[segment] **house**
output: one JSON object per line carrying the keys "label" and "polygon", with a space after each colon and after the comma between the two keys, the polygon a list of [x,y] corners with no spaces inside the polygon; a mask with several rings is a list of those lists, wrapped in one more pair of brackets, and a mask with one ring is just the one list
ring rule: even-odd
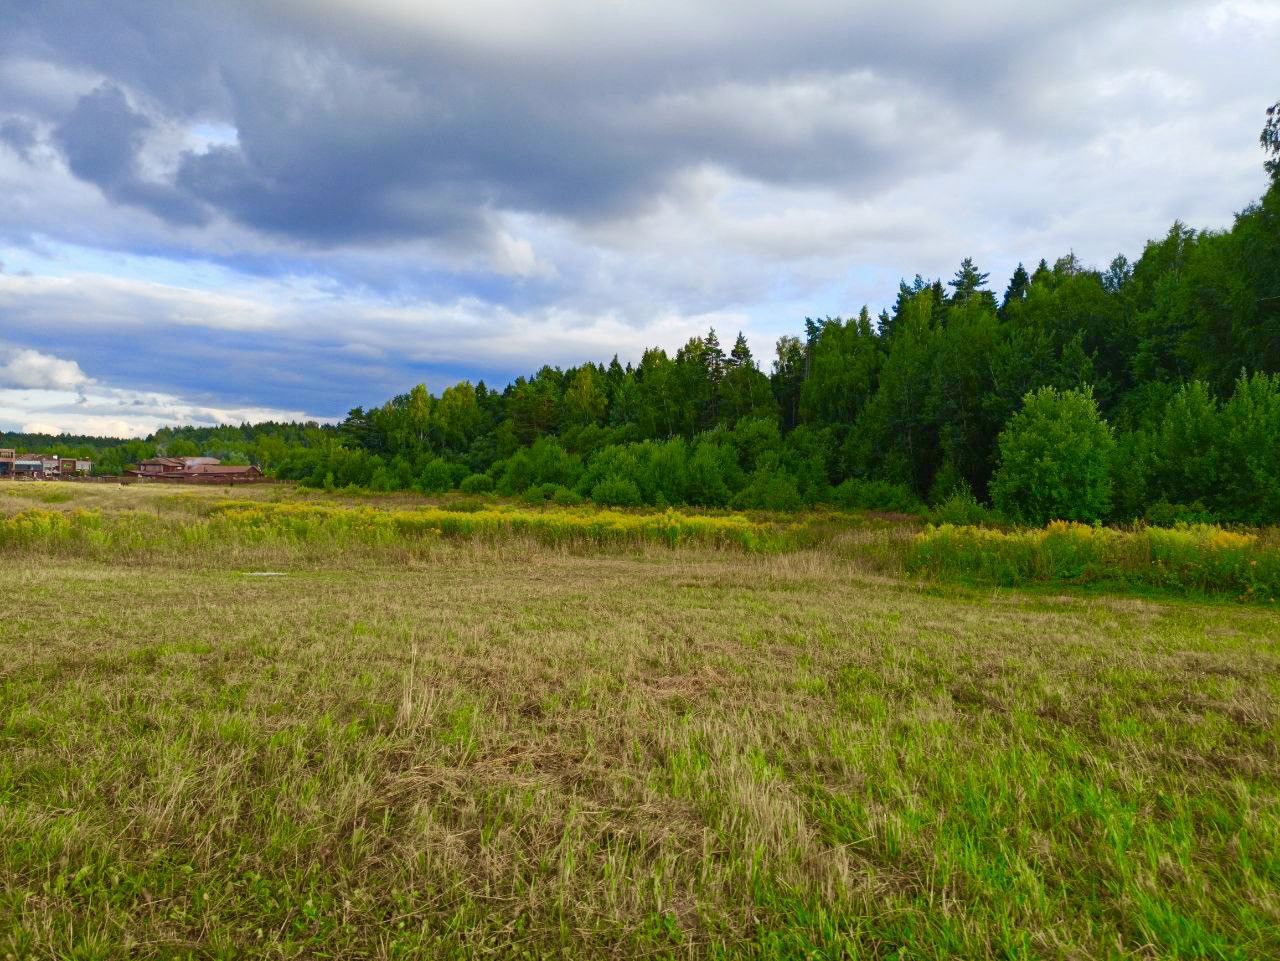
{"label": "house", "polygon": [[44,463],[40,456],[31,454],[17,455],[13,461],[13,477],[18,478],[43,479],[45,475],[44,468]]}
{"label": "house", "polygon": [[177,475],[195,466],[216,466],[221,463],[217,458],[207,457],[154,457],[140,462],[135,469],[130,469],[127,473],[140,476]]}
{"label": "house", "polygon": [[25,478],[45,479],[89,474],[92,468],[92,461],[84,459],[70,458],[58,458],[50,455],[32,454],[18,454],[15,449],[0,448],[0,478],[20,479]]}
{"label": "house", "polygon": [[236,465],[205,464],[192,466],[181,479],[188,482],[203,483],[249,483],[262,480],[264,475],[261,469],[254,465]]}
{"label": "house", "polygon": [[72,458],[62,458],[57,465],[57,472],[60,476],[65,477],[77,475],[86,475],[90,473],[92,469],[92,460]]}
{"label": "house", "polygon": [[126,471],[133,476],[163,481],[194,483],[249,483],[263,480],[263,473],[258,467],[251,465],[222,465],[218,459],[209,457],[158,457],[140,462],[136,468]]}

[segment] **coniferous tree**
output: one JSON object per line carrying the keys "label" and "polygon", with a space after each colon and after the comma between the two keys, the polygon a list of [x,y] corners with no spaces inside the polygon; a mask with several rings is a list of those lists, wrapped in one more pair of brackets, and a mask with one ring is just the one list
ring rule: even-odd
{"label": "coniferous tree", "polygon": [[954,303],[964,305],[970,298],[979,294],[989,277],[988,273],[978,271],[971,257],[966,257],[962,262],[953,279],[947,285],[955,289],[951,299]]}
{"label": "coniferous tree", "polygon": [[1000,315],[1002,319],[1007,318],[1011,304],[1021,302],[1025,300],[1030,283],[1030,278],[1022,263],[1019,262],[1009,282],[1000,307]]}

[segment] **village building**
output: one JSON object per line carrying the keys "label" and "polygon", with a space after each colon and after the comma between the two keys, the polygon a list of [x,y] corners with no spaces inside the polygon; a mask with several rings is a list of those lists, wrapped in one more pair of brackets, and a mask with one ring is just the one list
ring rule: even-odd
{"label": "village building", "polygon": [[79,475],[88,475],[92,469],[92,460],[73,458],[63,458],[58,461],[57,470],[59,476],[64,477]]}
{"label": "village building", "polygon": [[20,454],[14,449],[0,448],[0,479],[45,479],[64,478],[79,475],[87,475],[91,472],[93,462],[87,459],[71,458],[59,458],[51,455],[31,454]]}
{"label": "village building", "polygon": [[155,457],[140,462],[135,469],[130,469],[127,473],[138,476],[178,475],[198,466],[217,466],[221,463],[216,457]]}
{"label": "village building", "polygon": [[250,483],[263,480],[262,470],[254,465],[224,465],[215,457],[156,457],[140,462],[136,467],[126,471],[130,476],[168,482],[203,483]]}
{"label": "village building", "polygon": [[31,454],[16,455],[13,461],[13,470],[12,474],[13,478],[43,479],[45,475],[44,462],[40,456]]}

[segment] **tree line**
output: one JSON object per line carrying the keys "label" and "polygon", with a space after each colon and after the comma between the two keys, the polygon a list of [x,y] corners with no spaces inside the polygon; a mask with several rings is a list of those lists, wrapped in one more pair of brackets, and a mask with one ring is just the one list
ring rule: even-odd
{"label": "tree line", "polygon": [[[1016,270],[1001,290],[967,257],[948,282],[923,278],[901,283],[893,306],[874,316],[864,307],[856,316],[806,319],[802,332],[780,338],[766,373],[741,334],[726,351],[714,329],[673,353],[651,348],[635,363],[590,363],[564,370],[548,366],[499,390],[463,381],[434,396],[422,385],[377,407],[352,409],[332,440],[285,458],[279,475],[315,485],[440,491],[457,487],[566,502],[588,497],[600,503],[790,509],[822,503],[900,509],[955,501],[993,504],[1016,519],[1043,520],[1048,514],[1085,520],[1208,518],[1241,523],[1280,522],[1280,336],[1280,170],[1269,160],[1270,188],[1224,231],[1197,231],[1177,222],[1133,263],[1119,255],[1104,270],[1088,267],[1072,254]],[[1021,431],[1058,432],[1056,449],[1041,445],[1016,483],[1011,432],[1025,410]],[[1033,507],[1026,487],[1065,486],[1059,502]],[[1278,155],[1273,109],[1263,145]]]}
{"label": "tree line", "polygon": [[0,432],[0,447],[54,456],[92,460],[94,475],[115,477],[140,461],[158,456],[214,456],[229,464],[255,464],[273,473],[291,453],[325,445],[337,437],[337,425],[308,422],[299,423],[263,422],[257,424],[227,425],[212,427],[177,426],[161,428],[143,439],[124,439],[86,435],[10,432]]}

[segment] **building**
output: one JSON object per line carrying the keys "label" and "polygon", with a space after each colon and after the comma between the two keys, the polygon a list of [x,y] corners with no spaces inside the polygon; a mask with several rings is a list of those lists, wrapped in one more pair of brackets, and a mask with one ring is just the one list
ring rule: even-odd
{"label": "building", "polygon": [[12,477],[17,478],[43,479],[45,475],[44,462],[40,456],[31,454],[17,455],[13,461]]}
{"label": "building", "polygon": [[258,467],[251,465],[222,465],[218,459],[209,457],[157,457],[140,462],[136,467],[125,472],[131,476],[169,482],[202,483],[252,483],[263,479],[263,473]]}
{"label": "building", "polygon": [[67,477],[77,475],[88,475],[92,469],[92,461],[87,459],[67,458],[62,458],[57,465],[57,473],[62,477]]}
{"label": "building", "polygon": [[137,476],[149,476],[176,475],[181,474],[197,466],[217,466],[221,464],[217,458],[209,457],[157,457],[142,461],[135,468],[127,472]]}
{"label": "building", "polygon": [[0,449],[0,477],[12,477],[15,472],[14,467],[16,460],[16,451],[13,449]]}
{"label": "building", "polygon": [[264,475],[259,467],[252,465],[206,465],[192,466],[181,479],[188,482],[201,483],[250,483],[262,480]]}

